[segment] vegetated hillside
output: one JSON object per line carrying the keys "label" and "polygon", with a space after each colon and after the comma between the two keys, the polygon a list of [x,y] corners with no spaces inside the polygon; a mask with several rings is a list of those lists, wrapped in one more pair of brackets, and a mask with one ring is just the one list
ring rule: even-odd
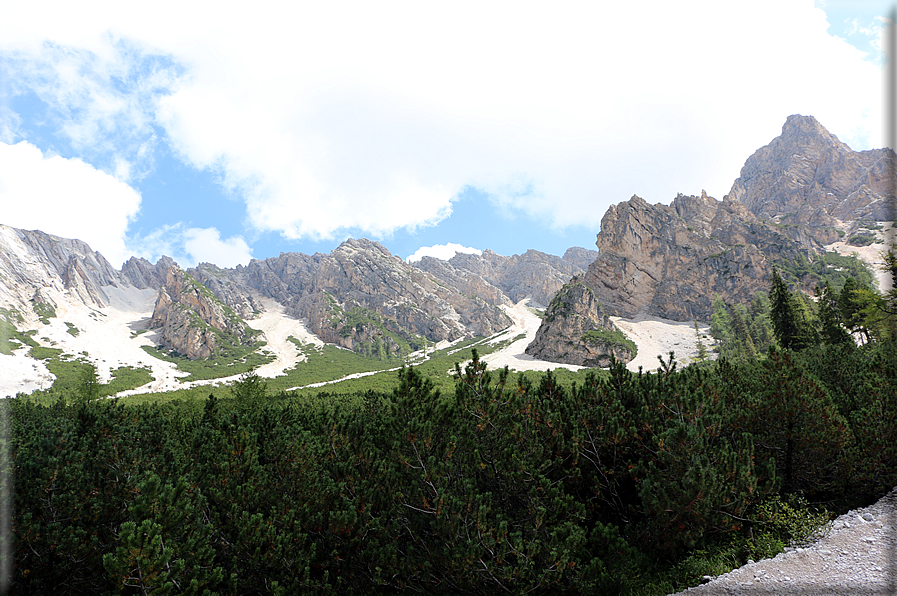
{"label": "vegetated hillside", "polygon": [[[557,286],[595,252],[572,248],[563,259],[532,251],[523,256],[503,257],[492,252],[487,274],[505,285],[496,288],[476,273],[465,271],[465,284],[460,288],[390,254],[382,245],[366,240],[350,240],[327,255],[286,254],[233,269],[223,269],[207,262],[182,272],[168,256],[154,263],[131,257],[118,272],[86,243],[4,227],[0,228],[0,319],[5,330],[1,348],[12,354],[12,347],[30,346],[5,363],[4,374],[22,376],[22,387],[4,384],[3,392],[29,391],[53,383],[54,372],[71,368],[73,360],[95,363],[101,377],[108,378],[116,367],[150,368],[155,391],[189,382],[232,376],[255,366],[276,360],[278,375],[304,358],[278,335],[277,348],[263,346],[268,340],[248,327],[246,321],[261,317],[268,299],[279,302],[275,310],[297,320],[289,325],[266,324],[270,329],[301,326],[300,335],[312,332],[320,340],[349,349],[361,355],[401,363],[408,353],[444,340],[492,336],[512,323],[501,308],[512,304],[510,296],[542,296],[548,283]],[[174,366],[190,375],[179,382]],[[372,363],[373,371],[384,366]]]}
{"label": "vegetated hillside", "polygon": [[[894,153],[888,149],[855,153],[829,133],[812,117],[790,116],[784,125],[782,135],[749,158],[729,194],[720,201],[703,193],[699,196],[678,195],[670,205],[650,205],[637,196],[611,207],[603,218],[596,244],[600,253],[585,273],[573,278],[564,296],[578,295],[582,299],[558,301],[546,313],[544,322],[527,353],[544,360],[581,364],[594,359],[594,348],[582,331],[582,321],[604,321],[607,316],[633,317],[642,313],[679,321],[710,320],[716,295],[726,304],[748,304],[758,291],[768,288],[774,266],[790,281],[799,282],[807,291],[842,267],[856,268],[840,257],[826,254],[822,242],[832,242],[856,226],[846,220],[886,217],[888,201],[893,201],[893,189],[889,190],[885,173],[894,171]],[[607,356],[618,344],[609,341],[601,347]]]}

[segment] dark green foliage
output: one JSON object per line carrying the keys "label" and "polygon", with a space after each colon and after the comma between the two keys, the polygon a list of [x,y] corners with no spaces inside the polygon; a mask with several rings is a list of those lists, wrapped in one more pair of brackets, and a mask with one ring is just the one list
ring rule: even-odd
{"label": "dark green foliage", "polygon": [[100,382],[97,373],[96,367],[90,363],[86,363],[82,365],[77,390],[79,400],[86,402],[100,398]]}
{"label": "dark green foliage", "polygon": [[846,321],[840,305],[838,293],[826,285],[821,291],[817,288],[816,292],[820,325],[820,332],[821,340],[827,344],[853,343],[853,338],[846,328]]}
{"label": "dark green foliage", "polygon": [[815,255],[812,261],[802,255],[794,261],[781,260],[776,262],[776,266],[782,276],[789,285],[797,283],[808,289],[827,283],[839,290],[847,279],[853,279],[863,286],[871,286],[873,282],[872,274],[866,264],[856,256],[847,256],[832,252],[827,252]]}
{"label": "dark green foliage", "polygon": [[555,374],[513,376],[506,371],[489,372],[475,351],[446,390],[434,376],[406,366],[393,374],[391,391],[350,395],[280,395],[251,372],[215,396],[147,405],[124,405],[115,400],[74,400],[76,392],[45,407],[26,397],[9,401],[15,471],[15,564],[11,594],[233,594],[538,593],[545,594],[666,593],[695,584],[703,573],[721,573],[751,557],[773,555],[791,541],[804,539],[826,516],[806,503],[824,502],[836,512],[869,503],[897,484],[897,354],[891,341],[858,346],[850,342],[813,345],[801,351],[773,350],[764,357],[678,370],[671,356],[655,374],[631,373],[615,362],[606,373],[587,372],[565,385]]}
{"label": "dark green foliage", "polygon": [[719,355],[732,361],[742,362],[755,358],[766,351],[775,341],[772,324],[769,315],[769,301],[765,292],[757,292],[749,307],[741,305],[728,306],[717,296],[714,301],[711,323],[711,335],[716,339]]}
{"label": "dark green foliage", "polygon": [[818,335],[811,321],[806,304],[798,295],[790,292],[778,272],[774,270],[772,278],[770,294],[770,317],[778,345],[784,348],[792,350],[801,350],[818,342]]}
{"label": "dark green foliage", "polygon": [[621,331],[617,329],[611,330],[600,328],[598,329],[590,330],[583,334],[580,339],[584,342],[599,345],[603,345],[608,347],[609,352],[615,349],[623,349],[629,351],[633,357],[637,354],[637,345],[631,340]]}
{"label": "dark green foliage", "polygon": [[847,243],[853,246],[867,246],[873,244],[876,240],[874,233],[866,232],[861,232],[850,236]]}

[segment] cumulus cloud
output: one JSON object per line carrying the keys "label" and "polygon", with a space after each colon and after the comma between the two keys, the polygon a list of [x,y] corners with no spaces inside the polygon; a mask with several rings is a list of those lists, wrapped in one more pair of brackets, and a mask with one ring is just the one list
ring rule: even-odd
{"label": "cumulus cloud", "polygon": [[449,260],[458,253],[475,254],[480,256],[483,252],[479,249],[468,247],[455,243],[444,244],[424,247],[419,248],[416,252],[406,258],[407,262],[416,262],[421,260],[424,256],[428,256],[443,260]]}
{"label": "cumulus cloud", "polygon": [[252,258],[252,250],[242,237],[234,236],[224,239],[216,228],[203,228],[187,227],[181,222],[162,226],[143,236],[130,238],[128,245],[136,256],[140,256],[154,262],[163,256],[170,256],[182,267],[192,267],[202,262],[212,263],[220,267],[234,267],[239,264],[246,265]]}
{"label": "cumulus cloud", "polygon": [[235,236],[222,240],[219,231],[214,228],[189,228],[184,231],[184,243],[185,249],[195,262],[208,262],[223,267],[233,267],[239,264],[246,265],[252,259],[251,249],[242,237]]}
{"label": "cumulus cloud", "polygon": [[277,231],[289,238],[328,239],[349,228],[378,236],[439,222],[451,212],[451,201],[464,186],[478,187],[498,205],[557,226],[598,225],[607,206],[638,194],[653,202],[670,200],[679,192],[725,194],[747,156],[775,136],[791,113],[812,114],[854,149],[882,146],[880,70],[868,57],[845,41],[828,34],[825,13],[809,0],[760,0],[736,5],[710,0],[680,2],[540,4],[457,2],[450,5],[409,1],[392,3],[306,3],[290,19],[280,18],[272,3],[247,11],[212,10],[199,4],[157,2],[153,11],[79,3],[48,12],[31,3],[16,3],[0,25],[0,44],[21,84],[39,94],[56,114],[74,146],[89,152],[94,139],[125,148],[123,162],[103,166],[123,177],[133,176],[158,131],[184,163],[216,173],[222,185],[245,202],[248,221],[258,230]]}
{"label": "cumulus cloud", "polygon": [[128,185],[80,160],[45,154],[39,149],[25,140],[13,145],[0,142],[0,203],[3,207],[0,216],[3,224],[24,229],[36,229],[59,236],[83,240],[106,257],[117,268],[130,256],[125,244],[126,232],[130,221],[136,216],[141,204],[141,195]]}

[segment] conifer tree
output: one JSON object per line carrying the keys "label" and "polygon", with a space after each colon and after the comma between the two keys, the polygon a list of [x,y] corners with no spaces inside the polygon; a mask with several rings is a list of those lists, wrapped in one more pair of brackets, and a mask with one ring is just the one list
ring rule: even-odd
{"label": "conifer tree", "polygon": [[777,341],[781,347],[794,350],[800,350],[816,343],[816,334],[810,323],[806,307],[801,300],[790,292],[778,272],[774,268],[770,293],[770,316]]}
{"label": "conifer tree", "polygon": [[837,292],[827,284],[821,291],[817,285],[816,292],[819,310],[820,330],[823,342],[830,345],[847,343],[852,341],[852,337],[844,327],[844,319],[842,315],[842,310],[839,306],[840,298]]}
{"label": "conifer tree", "polygon": [[733,306],[730,310],[730,317],[736,350],[739,358],[756,358],[756,349],[750,333],[747,321],[748,317],[747,309],[742,305],[738,304]]}
{"label": "conifer tree", "polygon": [[750,317],[750,334],[755,347],[759,353],[766,353],[769,347],[774,344],[775,338],[770,316],[770,306],[768,294],[763,291],[757,291],[752,299],[749,311]]}
{"label": "conifer tree", "polygon": [[703,361],[707,359],[708,355],[707,349],[705,345],[701,339],[701,335],[697,320],[695,320],[694,325],[697,339],[696,346],[698,353],[697,358],[699,361]]}
{"label": "conifer tree", "polygon": [[726,349],[731,345],[732,341],[731,325],[726,306],[722,299],[717,295],[715,295],[713,305],[713,312],[711,318],[711,335],[716,339],[718,352],[722,355],[726,355]]}

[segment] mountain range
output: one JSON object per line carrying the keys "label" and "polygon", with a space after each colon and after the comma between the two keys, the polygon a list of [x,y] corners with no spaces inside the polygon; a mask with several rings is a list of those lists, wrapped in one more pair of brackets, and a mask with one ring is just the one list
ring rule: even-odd
{"label": "mountain range", "polygon": [[[773,266],[787,269],[789,263],[818,261],[832,243],[874,235],[872,222],[893,220],[895,155],[891,150],[852,151],[810,116],[794,116],[787,118],[781,135],[749,157],[729,193],[720,200],[707,195],[675,197],[669,205],[651,205],[637,196],[611,207],[603,217],[595,249],[571,248],[561,257],[530,250],[521,255],[503,256],[486,249],[481,255],[459,253],[447,261],[428,257],[408,264],[375,241],[351,238],[328,254],[286,253],[233,268],[221,268],[207,262],[185,270],[167,256],[154,263],[133,256],[118,271],[84,242],[0,225],[0,307],[8,325],[31,334],[41,346],[74,342],[53,329],[77,338],[80,327],[64,313],[81,312],[85,335],[98,332],[88,318],[112,328],[114,320],[139,344],[193,360],[241,358],[272,342],[253,322],[274,315],[299,322],[313,339],[369,356],[400,361],[410,353],[467,338],[496,335],[514,324],[512,309],[521,304],[543,310],[541,324],[525,351],[530,359],[584,366],[607,366],[611,355],[626,362],[635,356],[635,346],[613,321],[649,315],[675,321],[709,321],[715,295],[730,303],[745,302],[758,290],[767,288]],[[138,364],[161,370],[152,360],[152,351],[141,350]],[[35,387],[12,380],[6,387]]]}

